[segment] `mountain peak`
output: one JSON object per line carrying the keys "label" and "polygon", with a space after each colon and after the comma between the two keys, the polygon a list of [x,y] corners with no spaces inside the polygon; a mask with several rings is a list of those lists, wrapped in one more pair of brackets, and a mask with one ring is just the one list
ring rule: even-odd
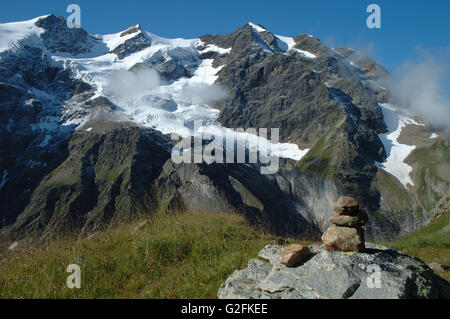
{"label": "mountain peak", "polygon": [[127,29],[120,34],[121,37],[123,37],[127,35],[135,33],[139,33],[142,32],[142,28],[141,28],[140,24],[136,24]]}
{"label": "mountain peak", "polygon": [[90,38],[89,34],[81,28],[72,28],[68,27],[66,19],[60,16],[58,17],[52,14],[39,18],[35,23],[36,26],[45,30],[40,36],[46,48],[53,52],[61,52],[75,54],[88,53],[92,45],[89,40]]}
{"label": "mountain peak", "polygon": [[248,22],[248,26],[249,24],[255,31],[260,32],[270,32],[267,29],[262,26],[262,25],[251,22]]}

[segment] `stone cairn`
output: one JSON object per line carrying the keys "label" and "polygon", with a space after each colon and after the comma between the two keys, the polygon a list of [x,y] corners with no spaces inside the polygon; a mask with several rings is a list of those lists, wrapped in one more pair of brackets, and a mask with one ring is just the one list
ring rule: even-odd
{"label": "stone cairn", "polygon": [[354,252],[362,252],[365,248],[365,242],[364,231],[362,226],[368,222],[368,217],[367,213],[360,209],[358,201],[351,197],[341,197],[336,203],[334,207],[335,214],[328,219],[333,225],[324,232],[322,239],[323,247],[329,251]]}

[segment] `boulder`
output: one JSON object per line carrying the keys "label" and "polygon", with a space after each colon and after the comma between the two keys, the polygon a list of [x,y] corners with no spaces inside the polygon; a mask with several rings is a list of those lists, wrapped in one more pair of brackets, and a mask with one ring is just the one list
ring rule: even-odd
{"label": "boulder", "polygon": [[323,234],[322,239],[323,247],[330,251],[343,251],[341,252],[357,251],[359,252],[364,250],[365,248],[364,231],[360,228],[356,228],[344,227],[333,225]]}
{"label": "boulder", "polygon": [[355,216],[340,214],[338,213],[330,217],[329,220],[332,224],[339,226],[350,227],[356,227],[354,228],[360,227],[366,224],[368,220],[367,214],[363,211],[359,211]]}
{"label": "boulder", "polygon": [[330,252],[318,245],[309,246],[311,252],[310,257],[298,267],[288,267],[279,262],[283,247],[275,245],[268,245],[259,254],[259,258],[250,260],[247,267],[241,270],[236,270],[225,282],[218,291],[218,299],[371,299],[450,298],[450,284],[438,276],[421,260],[401,253],[395,250],[380,246],[368,244],[368,249],[362,253]]}
{"label": "boulder", "polygon": [[300,264],[310,255],[310,250],[307,246],[297,245],[290,245],[282,250],[280,254],[280,263],[290,267],[298,266]]}
{"label": "boulder", "polygon": [[337,213],[345,214],[348,215],[352,215],[350,214],[359,210],[359,204],[357,200],[351,197],[345,196],[339,198],[337,202],[335,204],[333,210]]}

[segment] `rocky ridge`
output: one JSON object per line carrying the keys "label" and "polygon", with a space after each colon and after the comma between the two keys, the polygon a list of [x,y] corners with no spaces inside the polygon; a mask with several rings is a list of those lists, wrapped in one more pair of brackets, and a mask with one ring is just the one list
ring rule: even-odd
{"label": "rocky ridge", "polygon": [[[414,185],[405,186],[375,163],[383,163],[389,152],[378,137],[387,131],[383,113],[378,104],[386,99],[383,89],[369,82],[384,74],[373,61],[356,59],[347,50],[327,48],[318,38],[303,34],[290,38],[275,35],[263,27],[247,24],[230,34],[187,40],[169,40],[152,35],[135,26],[116,35],[102,36],[90,35],[81,29],[68,29],[60,18],[50,15],[38,19],[33,24],[43,32],[18,41],[11,49],[0,52],[0,105],[0,199],[1,225],[14,237],[29,235],[48,237],[67,230],[89,233],[125,216],[150,213],[158,209],[241,211],[253,222],[262,224],[274,233],[318,239],[329,226],[333,203],[344,193],[354,196],[371,215],[365,231],[371,238],[391,238],[413,231],[448,207],[449,173],[448,142],[443,134],[430,140],[432,129],[409,123],[399,136],[409,144],[408,135],[420,146],[406,160],[414,169],[411,174]],[[175,117],[198,108],[199,112],[192,115],[226,127],[281,127],[281,142],[294,143],[307,152],[301,161],[280,158],[280,169],[275,175],[261,176],[257,165],[219,164],[175,164],[169,161],[172,144],[167,137],[151,128],[174,118],[189,126],[193,120]],[[102,66],[118,63],[135,75],[143,68],[156,70],[162,81],[162,87],[172,93],[200,79],[202,85],[218,84],[229,92],[228,98],[199,106],[176,95],[148,95],[141,101],[151,101],[151,113],[142,115],[141,109],[125,110],[131,103],[122,103],[98,88],[101,81],[87,71],[92,65],[91,56],[101,60]]]}

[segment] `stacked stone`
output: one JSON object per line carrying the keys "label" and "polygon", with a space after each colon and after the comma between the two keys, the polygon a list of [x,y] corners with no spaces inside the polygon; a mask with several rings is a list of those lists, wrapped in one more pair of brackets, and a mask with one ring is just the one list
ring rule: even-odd
{"label": "stacked stone", "polygon": [[323,234],[322,239],[324,248],[330,251],[338,251],[347,252],[351,251],[360,252],[365,249],[365,240],[363,227],[368,221],[368,216],[364,211],[359,208],[359,204],[357,200],[351,197],[341,197],[336,203],[334,207],[335,214],[328,219],[333,225]]}

